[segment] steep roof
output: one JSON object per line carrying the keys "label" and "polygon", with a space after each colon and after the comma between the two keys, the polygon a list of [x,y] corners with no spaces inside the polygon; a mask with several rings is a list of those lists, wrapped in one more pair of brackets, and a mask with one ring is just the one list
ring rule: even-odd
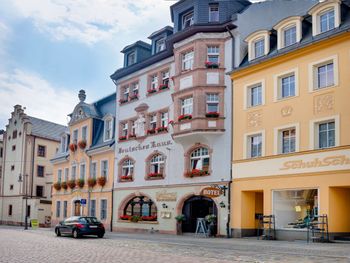
{"label": "steep roof", "polygon": [[29,119],[32,124],[32,135],[34,135],[43,138],[58,141],[60,141],[61,135],[61,134],[67,130],[66,126],[51,122],[34,117],[30,116],[28,116]]}

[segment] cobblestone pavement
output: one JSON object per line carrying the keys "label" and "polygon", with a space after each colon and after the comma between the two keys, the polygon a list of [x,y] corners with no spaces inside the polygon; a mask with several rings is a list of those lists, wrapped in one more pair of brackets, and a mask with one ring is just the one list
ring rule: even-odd
{"label": "cobblestone pavement", "polygon": [[75,263],[79,262],[112,262],[133,263],[137,262],[148,263],[169,262],[184,263],[217,263],[240,262],[338,262],[350,262],[350,244],[343,243],[323,244],[308,244],[304,242],[260,241],[253,239],[233,239],[217,238],[213,239],[197,238],[190,236],[174,236],[154,234],[135,234],[107,233],[104,239],[92,237],[87,237],[76,239],[69,237],[56,237],[52,230],[44,229],[23,231],[23,228],[0,226],[0,262],[18,263],[69,262]]}

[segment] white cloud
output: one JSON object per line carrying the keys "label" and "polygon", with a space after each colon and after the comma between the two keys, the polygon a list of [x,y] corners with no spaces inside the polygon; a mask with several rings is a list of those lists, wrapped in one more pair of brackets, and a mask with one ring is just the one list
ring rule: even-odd
{"label": "white cloud", "polygon": [[25,18],[31,19],[37,28],[41,31],[48,34],[56,40],[73,39],[78,40],[84,43],[92,44],[118,35],[118,32],[126,32],[135,30],[139,27],[152,23],[152,26],[164,25],[164,17],[170,18],[169,6],[174,3],[170,1],[150,0],[53,0],[33,0],[29,1],[17,0],[12,1],[18,15]]}
{"label": "white cloud", "polygon": [[73,109],[73,108],[78,101],[77,95],[79,91],[71,91],[58,87],[54,87],[46,80],[35,74],[17,69],[11,72],[0,73],[0,129],[6,125],[14,105],[19,104],[26,108],[25,113],[29,114],[28,115],[66,125],[67,123],[67,116]]}

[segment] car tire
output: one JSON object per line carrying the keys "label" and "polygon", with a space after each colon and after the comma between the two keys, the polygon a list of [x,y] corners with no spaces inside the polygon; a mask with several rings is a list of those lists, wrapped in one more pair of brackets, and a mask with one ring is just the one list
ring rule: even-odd
{"label": "car tire", "polygon": [[73,238],[79,238],[80,237],[77,230],[75,228],[72,233]]}
{"label": "car tire", "polygon": [[104,236],[104,234],[98,234],[97,237],[99,238],[103,238]]}
{"label": "car tire", "polygon": [[56,229],[55,233],[56,231],[56,236],[59,237],[61,236],[61,233],[59,229]]}

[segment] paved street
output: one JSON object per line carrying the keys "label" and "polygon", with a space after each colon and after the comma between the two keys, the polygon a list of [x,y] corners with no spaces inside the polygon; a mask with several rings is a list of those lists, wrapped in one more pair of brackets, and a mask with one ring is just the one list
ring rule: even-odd
{"label": "paved street", "polygon": [[143,262],[157,263],[162,262],[194,263],[199,262],[204,263],[255,262],[350,262],[350,244],[343,243],[331,244],[307,244],[303,242],[259,241],[253,239],[213,239],[195,238],[191,236],[174,236],[154,234],[133,234],[107,233],[105,238],[101,239],[90,237],[75,239],[68,237],[56,237],[52,231],[45,229],[24,231],[23,228],[0,226],[0,262],[22,263],[39,262],[118,262],[126,263]]}

